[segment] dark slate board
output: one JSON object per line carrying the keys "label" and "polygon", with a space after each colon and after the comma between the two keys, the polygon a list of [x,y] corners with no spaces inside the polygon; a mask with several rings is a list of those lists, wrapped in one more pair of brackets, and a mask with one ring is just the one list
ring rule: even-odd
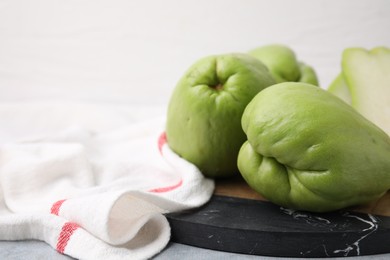
{"label": "dark slate board", "polygon": [[172,241],[199,247],[222,251],[255,255],[287,257],[328,257],[369,255],[385,253],[390,253],[390,217],[343,211],[328,213],[312,213],[281,208],[269,202],[221,196],[214,196],[207,204],[200,208],[184,212],[167,214],[167,218],[171,225]]}

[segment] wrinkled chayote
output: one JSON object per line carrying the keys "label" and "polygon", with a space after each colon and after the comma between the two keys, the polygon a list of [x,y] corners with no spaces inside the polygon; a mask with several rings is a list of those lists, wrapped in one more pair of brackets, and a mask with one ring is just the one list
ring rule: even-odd
{"label": "wrinkled chayote", "polygon": [[238,152],[246,137],[241,127],[241,117],[246,106],[257,93],[269,86],[276,83],[263,63],[247,54],[235,53],[226,54],[207,56],[194,63],[184,74],[174,89],[168,106],[166,127],[166,131],[168,143],[172,150],[185,159],[196,165],[205,176],[213,178],[228,177],[238,174],[237,163]]}
{"label": "wrinkled chayote", "polygon": [[292,49],[287,46],[280,44],[271,44],[256,48],[250,51],[249,54],[258,59],[265,64],[274,78],[277,83],[286,82],[300,82],[307,83],[315,85],[319,85],[317,76],[315,70],[310,66],[298,60],[295,53]]}
{"label": "wrinkled chayote", "polygon": [[238,166],[241,173],[250,186],[271,201],[284,207],[317,212],[333,211],[342,208],[371,201],[380,197],[390,188],[390,139],[388,135],[375,125],[358,113],[350,106],[327,91],[309,84],[288,82],[274,85],[260,92],[247,106],[242,117],[242,126],[248,140],[242,145],[238,158]]}

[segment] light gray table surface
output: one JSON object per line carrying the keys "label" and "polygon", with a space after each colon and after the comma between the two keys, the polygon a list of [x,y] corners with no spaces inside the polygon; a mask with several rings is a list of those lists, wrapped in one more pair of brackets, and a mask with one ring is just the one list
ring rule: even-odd
{"label": "light gray table surface", "polygon": [[[26,241],[0,241],[0,260],[71,260],[73,258],[60,254],[44,242],[33,240]],[[153,259],[158,260],[204,259],[222,260],[233,259],[242,260],[265,259],[273,260],[276,259],[298,259],[296,258],[284,258],[248,255],[223,252],[205,249],[171,242],[160,254],[156,255]],[[362,260],[368,259],[377,260],[386,260],[390,259],[390,254],[380,254],[382,255],[363,256],[359,257],[331,258],[329,259]]]}

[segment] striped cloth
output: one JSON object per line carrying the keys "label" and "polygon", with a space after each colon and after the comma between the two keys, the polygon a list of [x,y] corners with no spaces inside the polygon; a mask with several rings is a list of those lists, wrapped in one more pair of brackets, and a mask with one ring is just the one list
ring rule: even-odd
{"label": "striped cloth", "polygon": [[170,226],[163,214],[200,206],[209,200],[214,188],[214,181],[205,178],[196,167],[178,156],[170,150],[163,130],[164,120],[152,120],[130,125],[117,130],[98,134],[79,127],[72,127],[61,132],[33,139],[0,145],[0,240],[14,240],[35,239],[44,241],[61,253],[80,259],[144,259],[149,258],[161,251],[168,243],[170,236]]}

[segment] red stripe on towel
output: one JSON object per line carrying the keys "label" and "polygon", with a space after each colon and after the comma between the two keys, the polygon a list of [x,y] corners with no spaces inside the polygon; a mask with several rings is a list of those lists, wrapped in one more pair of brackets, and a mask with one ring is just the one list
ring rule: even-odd
{"label": "red stripe on towel", "polygon": [[66,222],[63,226],[60,233],[59,237],[57,241],[56,249],[59,253],[63,254],[66,247],[71,237],[74,233],[80,226],[77,224],[73,222]]}
{"label": "red stripe on towel", "polygon": [[[149,192],[158,193],[168,192],[173,190],[179,187],[183,184],[183,180],[181,178],[180,180],[177,184],[170,186],[157,188],[149,190]],[[166,132],[162,132],[158,139],[158,148],[161,154],[162,154],[162,149],[165,144],[167,144],[167,139]]]}
{"label": "red stripe on towel", "polygon": [[160,136],[158,140],[158,148],[160,152],[161,154],[162,152],[162,147],[167,143],[167,139],[166,134],[164,131]]}
{"label": "red stripe on towel", "polygon": [[149,192],[160,193],[171,191],[179,187],[183,184],[183,180],[181,179],[177,184],[170,186],[158,188],[153,189],[149,190]]}
{"label": "red stripe on towel", "polygon": [[64,200],[60,200],[54,203],[51,208],[51,214],[58,215],[59,213],[59,211],[62,205],[66,200],[67,199],[62,199]]}

